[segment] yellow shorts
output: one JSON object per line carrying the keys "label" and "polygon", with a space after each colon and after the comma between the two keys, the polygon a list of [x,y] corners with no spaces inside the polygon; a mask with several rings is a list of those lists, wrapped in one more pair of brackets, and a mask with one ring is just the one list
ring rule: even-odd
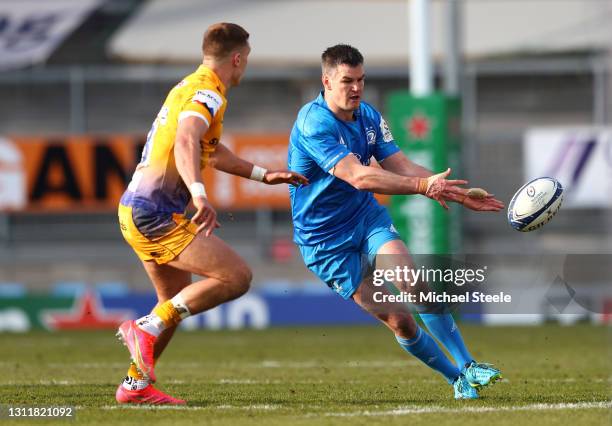
{"label": "yellow shorts", "polygon": [[164,264],[172,260],[182,252],[191,242],[195,238],[197,226],[194,224],[182,214],[173,213],[171,219],[177,225],[171,231],[159,237],[150,238],[142,234],[134,222],[132,214],[132,207],[128,207],[120,204],[118,212],[120,227],[123,237],[134,250],[140,259],[144,261],[153,260],[159,264]]}

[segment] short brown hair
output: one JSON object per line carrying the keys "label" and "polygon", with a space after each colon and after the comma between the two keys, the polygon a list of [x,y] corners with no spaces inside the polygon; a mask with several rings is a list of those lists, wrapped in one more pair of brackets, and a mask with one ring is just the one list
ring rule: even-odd
{"label": "short brown hair", "polygon": [[244,46],[248,43],[249,33],[243,28],[237,24],[221,22],[211,25],[206,31],[203,38],[202,48],[204,56],[209,56],[219,60],[224,58],[237,48]]}
{"label": "short brown hair", "polygon": [[345,64],[354,67],[361,65],[364,61],[362,54],[355,47],[345,44],[339,44],[328,48],[323,53],[321,59],[323,72],[328,72],[340,65]]}

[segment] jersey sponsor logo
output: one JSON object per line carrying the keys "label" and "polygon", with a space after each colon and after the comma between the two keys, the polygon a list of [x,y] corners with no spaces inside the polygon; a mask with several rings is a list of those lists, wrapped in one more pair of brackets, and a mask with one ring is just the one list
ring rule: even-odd
{"label": "jersey sponsor logo", "polygon": [[223,104],[223,100],[219,94],[214,91],[206,89],[207,90],[197,90],[192,99],[193,102],[196,102],[201,104],[207,108],[213,117],[214,117],[221,108]]}
{"label": "jersey sponsor logo", "polygon": [[383,141],[386,142],[390,142],[394,140],[394,139],[386,121],[381,117],[380,126],[381,131],[383,136]]}
{"label": "jersey sponsor logo", "polygon": [[341,137],[340,135],[339,142],[341,145],[345,145],[346,147],[346,142],[344,140],[342,136]]}
{"label": "jersey sponsor logo", "polygon": [[375,144],[376,138],[376,134],[374,130],[371,129],[366,132],[367,143],[370,144]]}

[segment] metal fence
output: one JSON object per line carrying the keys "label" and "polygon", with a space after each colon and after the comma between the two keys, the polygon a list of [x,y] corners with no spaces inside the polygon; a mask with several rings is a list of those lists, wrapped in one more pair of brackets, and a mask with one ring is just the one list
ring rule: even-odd
{"label": "metal fence", "polygon": [[[523,178],[521,142],[525,130],[533,126],[579,124],[606,124],[610,122],[610,58],[602,54],[543,59],[513,59],[468,63],[463,69],[462,86],[465,174],[471,180],[491,189],[507,201]],[[130,66],[36,68],[25,72],[0,74],[0,134],[135,133],[146,133],[169,88],[194,68],[163,66]],[[320,85],[318,69],[291,70],[277,69],[251,71],[241,87],[229,93],[229,105],[224,126],[229,130],[259,132],[289,131],[299,107],[316,95]],[[5,215],[0,216],[0,239],[9,250],[17,244],[42,240],[77,239],[84,235],[88,241],[119,241],[120,235],[114,231],[114,215]],[[569,211],[550,225],[565,244],[578,244],[570,236],[579,232],[586,241],[579,246],[610,247],[608,211]],[[509,233],[503,218],[483,215],[465,215],[467,249],[486,249],[495,243],[517,251],[525,250],[525,244]],[[264,211],[246,215],[229,238],[267,241],[272,235],[292,233],[288,215]],[[383,110],[386,97],[391,91],[409,88],[404,68],[368,70],[366,99]]]}

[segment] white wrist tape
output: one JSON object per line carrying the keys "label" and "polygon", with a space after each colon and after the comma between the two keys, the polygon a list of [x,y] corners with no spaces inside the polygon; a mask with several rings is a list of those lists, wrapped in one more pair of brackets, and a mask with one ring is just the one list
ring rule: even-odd
{"label": "white wrist tape", "polygon": [[250,178],[252,180],[258,181],[262,182],[264,178],[266,173],[267,173],[267,169],[254,165],[252,171]]}
{"label": "white wrist tape", "polygon": [[206,192],[203,183],[199,182],[193,182],[190,186],[189,188],[191,195],[193,198],[198,197],[205,197],[206,199]]}

